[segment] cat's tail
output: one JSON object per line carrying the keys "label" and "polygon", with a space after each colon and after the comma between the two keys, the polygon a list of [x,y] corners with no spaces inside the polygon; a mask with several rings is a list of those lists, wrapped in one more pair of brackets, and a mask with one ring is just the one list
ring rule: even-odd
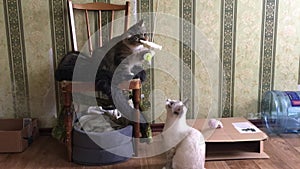
{"label": "cat's tail", "polygon": [[140,123],[147,123],[146,119],[145,118],[141,112],[140,114],[140,121],[137,121],[135,115],[137,110],[130,106],[129,102],[129,98],[124,95],[123,91],[119,88],[118,87],[114,87],[114,85],[113,84],[111,89],[112,99],[117,110],[118,109],[124,117],[131,121],[134,121]]}

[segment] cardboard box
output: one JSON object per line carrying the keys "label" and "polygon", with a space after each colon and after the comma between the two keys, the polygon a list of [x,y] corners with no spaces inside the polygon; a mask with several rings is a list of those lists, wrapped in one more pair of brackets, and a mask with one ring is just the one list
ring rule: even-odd
{"label": "cardboard box", "polygon": [[[238,159],[261,158],[270,158],[263,150],[263,143],[268,137],[265,133],[256,127],[245,118],[235,117],[237,118],[224,118],[218,119],[223,123],[223,128],[214,129],[208,128],[208,119],[204,119],[188,120],[188,123],[195,128],[200,130],[205,137],[206,145],[206,160],[219,160]],[[239,129],[244,126],[246,129]],[[254,130],[252,131],[247,129],[249,128]]]}
{"label": "cardboard box", "polygon": [[28,125],[24,125],[23,123],[23,119],[0,119],[0,152],[4,153],[11,152],[21,152],[25,150],[32,142],[34,140],[39,136],[37,119],[31,119]]}

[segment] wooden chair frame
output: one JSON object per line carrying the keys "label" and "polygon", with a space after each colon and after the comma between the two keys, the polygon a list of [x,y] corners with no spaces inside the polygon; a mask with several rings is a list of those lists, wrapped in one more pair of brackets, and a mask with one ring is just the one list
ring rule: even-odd
{"label": "wooden chair frame", "polygon": [[[69,19],[71,38],[72,48],[74,51],[78,51],[76,32],[74,14],[74,10],[85,10],[85,16],[87,29],[87,33],[89,40],[88,42],[89,46],[89,51],[92,52],[92,43],[90,39],[91,36],[90,25],[88,18],[88,11],[94,11],[98,12],[99,38],[99,46],[102,46],[101,21],[101,11],[112,11],[112,20],[114,20],[114,11],[124,10],[126,19],[125,18],[124,30],[128,30],[129,20],[129,2],[127,1],[125,5],[117,5],[98,2],[82,4],[75,4],[70,0],[68,0]],[[90,91],[95,89],[95,82],[78,82],[64,81],[60,83],[60,87],[62,92],[64,112],[65,114],[65,118],[64,122],[66,130],[66,139],[65,141],[67,148],[68,161],[72,161],[72,136],[73,120],[74,108],[72,98],[72,93],[75,92]],[[135,116],[135,120],[133,128],[134,130],[134,137],[139,139],[140,135],[140,129],[138,121],[140,120],[140,116],[139,107],[141,99],[141,81],[138,79],[132,79],[134,80],[122,82],[119,86],[121,89],[132,90],[134,107],[136,111]],[[109,38],[111,39],[113,35],[113,22],[110,28],[110,33]],[[137,140],[135,143],[135,152],[137,156]]]}
{"label": "wooden chair frame", "polygon": [[[71,37],[72,47],[74,51],[78,51],[77,38],[76,33],[76,29],[74,15],[74,10],[81,10],[85,12],[85,16],[87,32],[89,51],[92,52],[93,50],[92,46],[90,26],[88,12],[90,11],[94,11],[98,13],[98,17],[99,41],[99,46],[102,46],[102,27],[100,23],[102,23],[101,19],[102,11],[111,11],[111,20],[113,21],[115,16],[115,11],[125,11],[125,19],[124,30],[125,32],[128,28],[129,24],[129,5],[131,4],[127,0],[125,5],[121,5],[111,4],[99,2],[80,4],[75,4],[71,1],[73,0],[68,0],[69,19],[70,25]],[[113,22],[112,22],[110,26],[109,38],[110,40],[113,36]]]}

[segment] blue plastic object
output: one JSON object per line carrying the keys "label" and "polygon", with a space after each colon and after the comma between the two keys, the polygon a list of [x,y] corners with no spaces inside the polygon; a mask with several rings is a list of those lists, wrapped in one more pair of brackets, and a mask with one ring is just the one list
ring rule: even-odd
{"label": "blue plastic object", "polygon": [[283,133],[300,133],[300,91],[280,91],[272,90],[274,91],[269,91],[264,94],[262,101],[262,119],[266,127],[270,133],[274,133],[278,134]]}

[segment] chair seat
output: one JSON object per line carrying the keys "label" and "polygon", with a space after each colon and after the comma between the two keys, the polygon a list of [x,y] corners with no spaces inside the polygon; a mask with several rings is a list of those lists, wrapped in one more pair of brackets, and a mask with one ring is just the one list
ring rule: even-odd
{"label": "chair seat", "polygon": [[[95,83],[91,82],[71,81],[62,81],[60,85],[63,92],[71,93],[74,100],[75,98],[78,103],[81,103],[87,105],[93,105],[95,104],[95,100],[96,98],[97,105],[102,106],[102,107],[107,109],[114,108],[114,105],[112,100],[107,96],[100,91],[96,91],[95,88]],[[140,90],[141,88],[141,83],[140,79],[133,79],[129,81],[123,81],[119,86],[120,89],[127,90]],[[91,96],[86,93],[91,92],[96,95]]]}
{"label": "chair seat", "polygon": [[[61,83],[61,87],[64,88],[65,91],[70,92],[80,92],[95,91],[95,84],[94,82],[90,82],[72,81],[62,81]],[[120,89],[128,90],[137,89],[141,89],[141,80],[139,79],[133,79],[128,81],[124,81],[118,85]]]}

